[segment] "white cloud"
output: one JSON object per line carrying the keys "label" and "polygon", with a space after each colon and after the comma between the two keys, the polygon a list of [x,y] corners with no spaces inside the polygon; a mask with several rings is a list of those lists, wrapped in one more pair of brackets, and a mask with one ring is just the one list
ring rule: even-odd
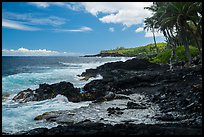
{"label": "white cloud", "polygon": [[78,29],[54,29],[55,32],[83,32],[92,31],[93,29],[89,27],[84,26]]}
{"label": "white cloud", "polygon": [[63,52],[53,51],[45,49],[41,49],[33,50],[28,49],[21,47],[23,48],[16,49],[18,50],[10,49],[3,49],[2,51],[2,55],[5,56],[79,56],[83,55],[83,53],[69,52]]}
{"label": "white cloud", "polygon": [[30,2],[30,4],[34,5],[41,8],[46,8],[50,6],[51,5],[47,2]]}
{"label": "white cloud", "polygon": [[135,30],[136,33],[144,31],[144,28],[142,27],[140,27]]}
{"label": "white cloud", "polygon": [[102,13],[113,13],[117,11],[117,6],[115,5],[118,5],[118,2],[114,3],[115,2],[83,2],[82,5],[86,8],[84,9],[93,15],[97,16],[97,14],[101,12]]}
{"label": "white cloud", "polygon": [[[105,23],[117,23],[122,24],[125,26],[129,27],[136,24],[140,24],[143,23],[144,19],[147,17],[151,16],[151,12],[149,10],[145,10],[144,7],[148,7],[153,4],[151,3],[153,2],[31,2],[29,3],[38,7],[44,8],[48,8],[50,6],[56,6],[65,7],[69,9],[76,10],[84,10],[89,13],[95,16],[102,22]],[[101,17],[97,17],[99,14],[100,13],[106,14]]]}
{"label": "white cloud", "polygon": [[148,6],[152,5],[152,2],[83,2],[82,5],[84,5],[86,11],[90,13],[95,16],[96,16],[100,13],[103,13],[108,14],[101,17],[100,16],[99,20],[104,23],[119,23],[124,25],[125,26],[129,27],[136,24],[142,24],[145,18],[150,16],[151,14],[151,12],[147,10],[144,9],[144,7],[148,7]]}
{"label": "white cloud", "polygon": [[[150,31],[144,30],[145,23],[144,25],[143,23],[143,27],[140,27],[135,30],[136,33],[143,32],[145,33],[145,37],[153,37],[153,35],[152,31]],[[164,34],[156,29],[155,30],[155,37],[162,37],[163,35]]]}
{"label": "white cloud", "polygon": [[56,51],[47,50],[45,49],[31,50],[24,48],[20,48],[16,50],[12,49],[8,50],[9,49],[3,49],[2,51],[2,55],[5,56],[47,56],[56,55],[60,53]]}
{"label": "white cloud", "polygon": [[4,27],[14,29],[28,31],[36,31],[41,29],[37,28],[25,25],[20,22],[8,20],[7,19],[3,19],[2,22],[2,27]]}
{"label": "white cloud", "polygon": [[54,16],[44,17],[39,17],[40,14],[31,13],[19,14],[20,13],[6,12],[5,11],[1,14],[4,16],[2,17],[6,19],[13,20],[24,21],[25,24],[40,25],[45,25],[58,26],[66,23],[66,19]]}
{"label": "white cloud", "polygon": [[[153,33],[150,31],[145,31],[145,37],[153,37]],[[155,33],[155,37],[160,37],[164,36],[163,33],[159,32],[156,31]]]}
{"label": "white cloud", "polygon": [[109,30],[110,32],[114,32],[116,30],[112,27],[110,27]]}
{"label": "white cloud", "polygon": [[51,6],[56,6],[63,7],[73,10],[78,11],[82,9],[83,9],[83,7],[80,2],[29,2],[29,4],[36,6],[40,8],[47,8]]}
{"label": "white cloud", "polygon": [[65,24],[65,19],[54,16],[50,16],[46,18],[35,18],[29,19],[30,23],[34,24],[43,25],[49,25],[56,26],[60,25]]}

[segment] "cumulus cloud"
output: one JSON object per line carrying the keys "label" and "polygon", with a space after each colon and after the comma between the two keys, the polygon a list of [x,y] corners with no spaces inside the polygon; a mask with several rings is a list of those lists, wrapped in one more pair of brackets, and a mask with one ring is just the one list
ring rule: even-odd
{"label": "cumulus cloud", "polygon": [[[30,2],[32,5],[43,8],[47,8],[50,6],[56,6],[65,7],[74,10],[84,10],[89,13],[97,17],[101,22],[106,23],[117,23],[122,24],[125,26],[129,27],[136,24],[142,24],[145,18],[150,16],[151,14],[152,13],[148,10],[145,10],[144,7],[148,7],[153,4],[151,3],[153,2]],[[99,13],[103,13],[104,14],[102,17],[98,17]]]}
{"label": "cumulus cloud", "polygon": [[[150,31],[145,31],[145,37],[153,37],[153,33]],[[164,36],[163,33],[159,32],[160,31],[155,31],[155,37],[160,37]]]}
{"label": "cumulus cloud", "polygon": [[110,32],[114,32],[116,30],[112,27],[110,27],[109,30]]}
{"label": "cumulus cloud", "polygon": [[22,47],[23,48],[20,48],[16,50],[12,49],[8,50],[9,49],[3,49],[2,51],[2,55],[5,56],[47,56],[56,55],[60,53],[56,51],[47,50],[45,49],[31,50],[27,49]]}
{"label": "cumulus cloud", "polygon": [[2,27],[6,27],[7,28],[20,30],[29,31],[36,31],[41,29],[37,28],[25,25],[20,22],[8,20],[7,19],[3,19],[2,22]]}
{"label": "cumulus cloud", "polygon": [[[153,37],[153,35],[152,31],[147,30],[149,31],[145,30],[144,31],[144,27],[140,27],[135,30],[136,33],[143,32],[145,33],[145,37]],[[162,37],[163,35],[164,34],[156,29],[155,30],[155,37]],[[143,26],[145,26],[144,23]]]}
{"label": "cumulus cloud", "polygon": [[140,27],[135,30],[136,33],[144,31],[144,28],[142,27]]}
{"label": "cumulus cloud", "polygon": [[[82,4],[87,12],[97,17],[101,22],[106,23],[116,23],[124,25],[122,31],[125,31],[127,28],[133,26],[131,25],[143,24],[144,27],[144,19],[147,17],[150,17],[152,13],[148,10],[144,9],[144,7],[148,7],[152,5],[152,2],[82,2]],[[153,37],[152,32],[150,31],[146,31],[145,32],[143,28],[143,27],[140,27],[135,30],[136,33],[140,32],[144,31],[145,35],[145,37]],[[164,35],[160,32],[155,32],[155,36],[158,37],[162,36]],[[103,13],[102,18],[100,14],[100,13]]]}
{"label": "cumulus cloud", "polygon": [[55,32],[83,32],[92,31],[93,29],[89,27],[83,26],[83,27],[76,29],[54,29]]}
{"label": "cumulus cloud", "polygon": [[148,7],[148,6],[152,5],[152,2],[111,2],[83,2],[82,4],[85,8],[86,11],[97,17],[98,13],[102,13],[107,14],[101,17],[99,17],[99,20],[104,23],[119,23],[124,25],[125,26],[129,27],[136,24],[142,24],[145,18],[150,16],[151,14],[151,12],[147,10],[144,9],[144,7]]}

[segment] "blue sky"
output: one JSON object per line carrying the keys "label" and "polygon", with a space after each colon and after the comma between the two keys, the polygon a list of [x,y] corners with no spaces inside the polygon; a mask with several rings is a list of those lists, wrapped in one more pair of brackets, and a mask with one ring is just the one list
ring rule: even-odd
{"label": "blue sky", "polygon": [[[152,34],[143,30],[144,25],[143,22],[145,17],[149,17],[151,14],[148,10],[144,10],[143,8],[152,4],[153,3],[141,2],[121,2],[123,3],[109,2],[90,2],[86,3],[74,2],[68,2],[64,3],[60,2],[55,3],[51,2],[2,2],[2,51],[3,55],[71,55],[92,54],[96,54],[102,50],[111,49],[118,47],[133,47],[145,45],[153,42]],[[164,42],[164,37],[159,32],[156,38],[157,42]]]}

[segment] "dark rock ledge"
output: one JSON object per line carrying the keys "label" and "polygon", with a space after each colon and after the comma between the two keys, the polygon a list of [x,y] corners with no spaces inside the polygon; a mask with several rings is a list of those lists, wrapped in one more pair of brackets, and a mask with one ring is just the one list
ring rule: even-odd
{"label": "dark rock ledge", "polygon": [[[99,80],[94,80],[88,83],[83,87],[84,93],[80,93],[80,89],[76,88],[70,82],[62,82],[50,85],[46,84],[41,84],[38,89],[34,90],[28,89],[19,93],[13,100],[22,102],[33,101],[38,101],[55,97],[57,94],[61,94],[67,97],[69,101],[76,102],[89,100],[96,103],[100,102],[113,100],[119,98],[130,99],[125,95],[130,95],[135,93],[142,94],[148,97],[150,101],[159,105],[162,114],[158,115],[155,115],[155,118],[166,123],[149,125],[141,124],[120,124],[112,125],[100,123],[87,122],[85,123],[70,124],[65,126],[60,126],[50,129],[40,128],[18,134],[62,134],[73,135],[77,134],[88,135],[111,135],[115,134],[120,135],[202,135],[202,66],[195,64],[187,68],[177,65],[174,66],[174,71],[170,71],[168,65],[162,65],[154,64],[142,59],[132,59],[125,62],[121,62],[107,63],[94,69],[89,69],[80,75],[87,78],[86,79],[97,76],[99,74],[103,76],[103,79]],[[127,109],[144,109],[149,106],[145,104],[138,104],[131,101],[127,104]],[[117,113],[123,114],[123,110],[120,109],[116,108],[110,108],[107,110],[110,115]],[[175,123],[175,121],[184,121],[185,124],[179,123]],[[177,116],[177,113],[182,114]]]}
{"label": "dark rock ledge", "polygon": [[131,124],[119,124],[113,125],[100,123],[82,122],[81,123],[66,125],[68,126],[58,126],[50,129],[44,128],[39,128],[22,133],[18,133],[15,135],[202,135],[202,129],[190,128],[182,127],[168,126],[163,124],[161,125],[159,124],[153,125],[137,124],[139,125]]}

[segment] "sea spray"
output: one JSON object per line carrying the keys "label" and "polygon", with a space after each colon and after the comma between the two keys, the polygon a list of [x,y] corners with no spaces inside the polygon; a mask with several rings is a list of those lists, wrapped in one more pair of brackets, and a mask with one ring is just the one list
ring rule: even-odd
{"label": "sea spray", "polygon": [[57,126],[57,124],[55,123],[48,123],[44,121],[34,121],[34,117],[43,113],[52,111],[63,110],[71,110],[82,107],[87,107],[91,102],[89,101],[76,103],[70,102],[68,100],[65,96],[61,95],[57,95],[55,98],[41,101],[33,101],[25,103],[20,103],[10,100],[3,104],[2,111],[3,116],[2,119],[2,124],[3,132],[8,132],[12,133],[16,132],[25,131],[40,127],[45,127],[49,128]]}
{"label": "sea spray", "polygon": [[[66,110],[70,110],[84,106],[86,107],[90,102],[84,102],[74,103],[70,102],[60,95],[55,98],[47,100],[36,102],[19,103],[12,100],[13,97],[19,92],[28,88],[35,89],[39,87],[39,84],[46,83],[50,84],[57,83],[61,81],[67,81],[73,83],[75,87],[81,88],[87,83],[95,79],[102,79],[102,76],[98,75],[98,76],[94,78],[90,78],[88,81],[82,80],[77,76],[86,70],[86,69],[95,68],[107,62],[124,61],[129,58],[120,58],[122,57],[114,58],[100,58],[96,57],[94,58],[72,57],[21,57],[15,58],[3,57],[3,63],[2,63],[4,70],[2,74],[2,93],[4,94],[9,93],[7,94],[11,95],[2,101],[2,128],[3,132],[13,132],[26,131],[34,128],[41,127],[51,127],[56,126],[56,123],[52,123],[40,121],[34,121],[33,119],[38,115],[48,111]],[[8,68],[4,66],[13,66]]]}

